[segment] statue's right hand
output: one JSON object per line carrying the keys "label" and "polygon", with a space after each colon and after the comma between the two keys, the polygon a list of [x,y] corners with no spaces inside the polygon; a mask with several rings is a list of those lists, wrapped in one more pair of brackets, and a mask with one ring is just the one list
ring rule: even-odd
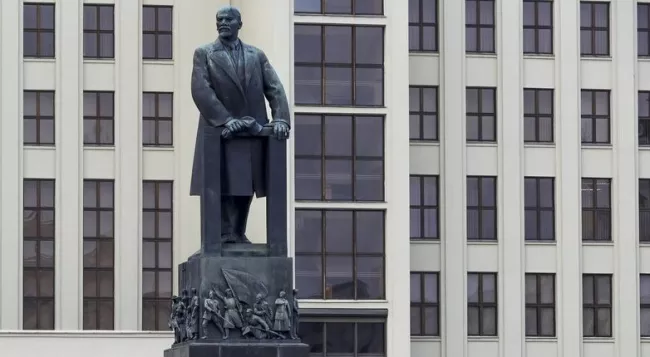
{"label": "statue's right hand", "polygon": [[238,119],[230,119],[225,125],[226,129],[227,129],[232,133],[237,133],[244,129],[246,126],[245,124],[242,120]]}

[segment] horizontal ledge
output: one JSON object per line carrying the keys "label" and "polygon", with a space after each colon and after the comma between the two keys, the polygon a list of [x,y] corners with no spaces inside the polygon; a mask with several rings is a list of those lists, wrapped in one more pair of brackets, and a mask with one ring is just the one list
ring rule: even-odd
{"label": "horizontal ledge", "polygon": [[295,25],[304,24],[329,24],[338,25],[342,24],[351,25],[374,25],[383,26],[387,25],[387,19],[385,16],[377,15],[367,16],[349,15],[333,16],[335,15],[309,14],[295,14],[293,17]]}
{"label": "horizontal ledge", "polygon": [[388,309],[374,309],[352,308],[310,308],[302,309],[301,307],[300,312],[301,316],[310,317],[382,317],[384,318],[388,316]]}
{"label": "horizontal ledge", "polygon": [[86,330],[54,330],[50,331],[34,330],[8,330],[4,331],[0,331],[0,339],[4,337],[25,338],[41,337],[50,338],[60,338],[64,336],[69,337],[96,338],[152,338],[169,339],[173,334],[170,330],[169,332],[157,331],[132,331],[122,330],[108,331]]}

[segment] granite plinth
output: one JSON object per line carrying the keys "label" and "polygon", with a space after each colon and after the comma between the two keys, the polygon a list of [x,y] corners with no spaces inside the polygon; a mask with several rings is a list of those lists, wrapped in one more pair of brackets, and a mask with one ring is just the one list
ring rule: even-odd
{"label": "granite plinth", "polygon": [[[275,308],[275,301],[281,291],[285,291],[287,300],[292,300],[293,267],[292,258],[284,257],[226,256],[217,256],[201,254],[190,257],[188,261],[179,265],[179,289],[197,289],[198,295],[202,300],[208,297],[210,290],[214,289],[224,295],[226,289],[232,289],[237,299],[242,305],[242,311],[252,307],[256,301],[256,296],[261,293],[271,308]],[[208,324],[206,331],[210,339],[216,336],[221,337],[219,332],[215,326]],[[230,341],[243,339],[240,333],[236,328],[230,332]],[[202,302],[199,308],[199,320],[203,313],[204,307]],[[202,321],[198,321],[199,326]]]}
{"label": "granite plinth", "polygon": [[177,345],[164,351],[164,357],[308,357],[310,349],[308,345],[302,343],[290,341],[253,341],[229,342],[190,342]]}

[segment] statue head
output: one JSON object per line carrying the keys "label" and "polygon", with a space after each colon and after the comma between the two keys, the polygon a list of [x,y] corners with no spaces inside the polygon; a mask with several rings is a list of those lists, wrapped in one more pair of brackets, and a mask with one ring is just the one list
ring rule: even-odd
{"label": "statue head", "polygon": [[197,295],[197,290],[196,288],[192,288],[191,291],[192,295]]}
{"label": "statue head", "polygon": [[294,296],[297,296],[299,292],[299,289],[295,288],[292,290]]}
{"label": "statue head", "polygon": [[221,39],[228,41],[234,41],[238,38],[238,34],[243,24],[241,19],[241,15],[240,11],[236,8],[231,6],[225,6],[218,10],[216,17],[216,23],[218,32]]}
{"label": "statue head", "polygon": [[188,293],[187,289],[183,289],[185,290],[182,290],[181,294],[184,298],[185,297],[189,294]]}
{"label": "statue head", "polygon": [[280,290],[279,296],[280,298],[284,298],[286,295],[285,291],[283,289],[281,292]]}
{"label": "statue head", "polygon": [[178,302],[179,298],[178,296],[174,295],[172,297],[172,301],[174,302]]}
{"label": "statue head", "polygon": [[251,316],[253,313],[252,309],[248,308],[245,311],[245,315],[247,316]]}
{"label": "statue head", "polygon": [[212,299],[214,298],[215,294],[214,290],[210,290],[209,293],[209,298]]}
{"label": "statue head", "polygon": [[225,292],[228,297],[232,297],[233,295],[233,291],[230,289],[226,289]]}
{"label": "statue head", "polygon": [[256,299],[259,303],[259,301],[263,300],[264,297],[263,294],[259,293],[256,295]]}

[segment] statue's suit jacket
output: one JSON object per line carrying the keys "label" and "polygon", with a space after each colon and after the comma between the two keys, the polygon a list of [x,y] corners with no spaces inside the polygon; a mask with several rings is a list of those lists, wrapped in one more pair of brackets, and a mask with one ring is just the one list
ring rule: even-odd
{"label": "statue's suit jacket", "polygon": [[[263,51],[240,41],[243,57],[245,77],[240,79],[225,47],[218,39],[214,42],[195,49],[191,85],[192,97],[200,113],[195,150],[190,191],[190,195],[200,195],[203,189],[203,173],[207,168],[203,168],[203,154],[202,150],[203,132],[207,125],[221,127],[232,118],[240,118],[247,116],[254,118],[262,125],[269,123],[264,98],[268,100],[274,121],[283,121],[290,125],[290,113],[285,91],[276,73]],[[266,151],[265,138],[233,138],[222,140],[221,175],[222,194],[225,195],[262,197],[266,195]]]}

